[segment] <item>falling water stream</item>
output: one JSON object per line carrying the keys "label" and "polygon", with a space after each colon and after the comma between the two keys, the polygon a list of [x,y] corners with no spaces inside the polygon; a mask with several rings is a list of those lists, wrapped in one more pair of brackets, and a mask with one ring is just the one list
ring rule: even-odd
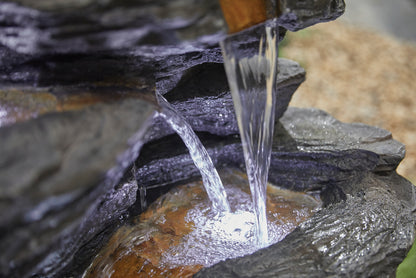
{"label": "falling water stream", "polygon": [[227,196],[224,187],[207,151],[199,139],[185,119],[174,109],[164,97],[159,94],[157,94],[159,104],[163,107],[163,111],[160,114],[166,121],[182,139],[189,151],[194,163],[199,170],[207,193],[212,204],[212,208],[217,212],[230,212],[230,207],[227,200]]}
{"label": "falling water stream", "polygon": [[266,26],[265,30],[261,33],[258,47],[247,49],[239,44],[245,40],[244,33],[232,36],[221,42],[225,67],[233,100],[242,142],[247,173],[249,181],[256,218],[256,229],[255,240],[258,247],[264,247],[269,245],[266,212],[266,191],[272,144],[275,109],[275,85],[277,73],[277,59],[278,49],[277,45],[278,31],[277,26]]}

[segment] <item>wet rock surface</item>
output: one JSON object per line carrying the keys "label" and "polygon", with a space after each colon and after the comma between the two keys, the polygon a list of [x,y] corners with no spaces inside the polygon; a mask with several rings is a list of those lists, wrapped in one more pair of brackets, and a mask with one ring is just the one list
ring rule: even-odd
{"label": "wet rock surface", "polygon": [[[195,131],[202,132],[223,136],[235,134],[239,134],[231,95],[229,91],[223,64],[209,62],[198,65],[187,70],[182,79],[177,83],[175,88],[171,90],[164,95],[169,102],[174,106],[177,111],[183,115]],[[276,119],[280,118],[286,110],[292,96],[301,83],[305,80],[305,73],[304,69],[300,67],[298,63],[282,58],[279,62],[278,66],[280,70],[277,79],[277,93],[279,100],[276,106]],[[160,121],[155,126],[154,136],[161,136],[171,129],[166,124]],[[157,84],[164,83],[162,77]]]}
{"label": "wet rock surface", "polygon": [[337,276],[360,277],[393,277],[398,264],[401,262],[414,238],[414,214],[410,211],[414,205],[414,192],[411,184],[394,174],[386,177],[370,175],[356,183],[362,187],[360,191],[356,191],[345,200],[326,208],[301,225],[281,242],[275,245],[243,258],[223,262],[202,271],[194,277],[262,277],[320,277]]}
{"label": "wet rock surface", "polygon": [[[33,1],[18,0],[0,3],[0,10],[2,14],[0,21],[0,44],[19,53],[30,54],[71,53],[87,53],[99,50],[114,50],[127,49],[141,45],[158,45],[177,44],[184,40],[192,40],[216,33],[224,33],[225,25],[220,6],[218,1],[196,0],[184,0],[168,1],[164,0],[152,1],[113,0],[107,1],[51,1],[47,0]],[[289,1],[281,0],[280,5],[281,15],[279,19],[279,24],[286,29],[295,31],[320,22],[334,20],[344,12],[345,5],[343,0],[297,1]]]}
{"label": "wet rock surface", "polygon": [[46,114],[40,117],[0,129],[1,146],[0,173],[1,194],[0,212],[0,246],[3,251],[0,260],[1,274],[7,276],[23,277],[33,272],[47,274],[50,269],[56,269],[75,253],[78,247],[94,236],[113,220],[118,218],[135,200],[134,188],[112,188],[119,179],[125,164],[137,157],[137,153],[143,142],[134,137],[141,136],[154,112],[154,105],[139,99],[129,99],[123,101],[93,105],[81,111],[73,111]]}
{"label": "wet rock surface", "polygon": [[[2,255],[2,272],[6,275],[25,276],[32,272],[53,276],[65,268],[70,260],[72,264],[83,264],[82,259],[94,246],[78,251],[105,228],[119,222],[118,217],[126,213],[136,200],[137,185],[117,185],[120,176],[138,154],[141,144],[174,133],[158,120],[146,134],[140,132],[137,144],[130,146],[128,140],[147,127],[158,107],[154,100],[154,87],[165,94],[189,118],[195,129],[214,134],[229,135],[238,132],[218,47],[190,45],[186,50],[176,46],[144,48],[130,52],[104,53],[85,55],[51,55],[38,60],[31,60],[23,65],[11,65],[7,72],[3,73],[3,85],[0,94],[4,108],[0,132],[2,139],[2,154],[1,183],[4,187],[1,206],[3,213],[1,223],[2,235],[1,246],[9,246],[12,241],[17,244]],[[282,59],[282,73],[279,80],[286,103],[280,107],[279,114],[283,113],[294,91],[304,79],[304,70],[296,63]],[[113,171],[117,176],[102,186],[106,172],[117,164],[117,157],[131,146],[134,150],[118,169]],[[97,218],[90,211],[100,210],[107,217]],[[221,115],[229,118],[218,126]],[[217,86],[210,87],[212,78],[216,78]],[[208,110],[201,114],[201,104]],[[27,243],[34,248],[29,250],[25,247]],[[199,87],[192,77],[200,81]],[[51,250],[55,251],[53,260]],[[27,67],[35,62],[36,66]],[[33,82],[39,86],[32,87]]]}
{"label": "wet rock surface", "polygon": [[[135,217],[134,221],[130,224],[120,227],[102,249],[85,272],[83,277],[99,277],[111,275],[111,277],[148,277],[149,273],[154,277],[191,277],[202,268],[229,257],[239,257],[245,254],[253,253],[257,249],[253,243],[253,218],[250,193],[246,174],[234,169],[226,169],[219,172],[227,193],[232,212],[221,216],[217,215],[210,210],[210,202],[201,181],[191,182],[177,187],[166,194],[161,196],[143,213]],[[309,218],[321,204],[318,198],[303,193],[280,189],[270,184],[267,191],[268,201],[269,239],[274,242],[279,241],[292,231],[302,222]]]}
{"label": "wet rock surface", "polygon": [[[391,134],[385,130],[361,124],[347,124],[339,122],[321,110],[289,108],[276,127],[269,180],[276,185],[295,190],[320,192],[325,207],[310,220],[304,223],[284,240],[276,245],[244,258],[229,260],[207,269],[202,270],[196,277],[234,277],[307,276],[320,277],[330,275],[349,275],[353,277],[372,275],[392,275],[414,240],[415,223],[414,212],[416,198],[413,185],[395,173],[395,168],[404,156],[404,146],[391,138]],[[142,177],[141,182],[149,187],[148,196],[157,195],[164,190],[156,184],[165,184],[169,181],[180,182],[191,176],[195,177],[199,174],[193,165],[189,155],[181,153],[184,149],[177,148],[171,155],[161,155],[168,145],[175,145],[179,143],[174,136],[146,145],[138,162],[138,175]],[[213,138],[213,135],[199,134],[217,167],[238,166],[244,165],[239,139],[233,136]],[[158,176],[160,169],[164,169],[164,174]],[[157,148],[161,153],[155,154]]]}
{"label": "wet rock surface", "polygon": [[[341,183],[354,177],[358,174],[366,172],[383,173],[393,172],[405,155],[404,145],[392,139],[391,133],[382,129],[362,124],[351,124],[341,123],[323,111],[314,109],[302,109],[290,107],[283,116],[276,124],[271,162],[273,170],[269,175],[270,182],[298,191],[316,189],[322,189],[325,185]],[[174,134],[148,143],[137,163],[139,172],[143,174],[141,182],[145,185],[163,184],[167,181],[155,180],[157,176],[157,169],[164,169],[165,178],[170,176],[167,180],[179,181],[183,171],[187,173],[197,172],[190,159],[186,154],[176,157],[176,156],[187,151],[179,146],[170,154],[162,155],[172,145],[181,145],[179,140]],[[239,166],[244,164],[239,137],[237,131],[233,134],[226,136],[218,136],[205,132],[197,133],[217,165],[228,164]],[[175,158],[183,162],[188,159],[189,169],[180,170],[182,166],[175,162]],[[221,130],[216,133],[222,134]]]}
{"label": "wet rock surface", "polygon": [[34,54],[65,53],[87,53],[96,51],[128,49],[142,45],[162,45],[179,43],[183,39],[212,34],[221,29],[223,25],[219,6],[216,1],[192,1],[188,0],[170,1],[132,1],[128,0],[118,1],[114,0],[106,1],[54,1],[43,0],[39,1],[13,1],[0,3],[0,9],[2,13],[0,20],[0,40],[3,45],[19,53]]}
{"label": "wet rock surface", "polygon": [[345,9],[345,4],[344,0],[310,0],[302,1],[280,0],[280,8],[282,13],[279,19],[279,24],[290,31],[296,31],[321,22],[331,21],[334,20],[343,14]]}

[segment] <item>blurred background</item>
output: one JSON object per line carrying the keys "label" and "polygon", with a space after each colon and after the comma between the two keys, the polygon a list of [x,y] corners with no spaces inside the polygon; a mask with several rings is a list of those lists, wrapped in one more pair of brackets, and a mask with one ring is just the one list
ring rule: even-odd
{"label": "blurred background", "polygon": [[333,22],[320,24],[295,33],[289,33],[280,46],[280,55],[298,62],[307,70],[307,79],[294,95],[291,105],[301,107],[316,107],[324,110],[343,122],[359,122],[380,127],[391,131],[394,139],[406,144],[406,157],[399,167],[398,172],[416,184],[416,0],[346,0],[346,12],[341,18]]}

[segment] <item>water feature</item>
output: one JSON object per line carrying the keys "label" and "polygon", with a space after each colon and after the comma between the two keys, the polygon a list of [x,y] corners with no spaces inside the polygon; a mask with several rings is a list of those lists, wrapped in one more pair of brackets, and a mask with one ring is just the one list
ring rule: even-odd
{"label": "water feature", "polygon": [[165,119],[167,123],[169,123],[173,130],[180,136],[187,147],[195,165],[200,171],[205,188],[211,202],[212,208],[217,212],[229,212],[230,208],[224,187],[207,151],[199,139],[190,126],[182,116],[175,111],[175,110],[164,97],[157,93],[158,103],[163,107],[163,111],[159,115]]}
{"label": "water feature", "polygon": [[[213,161],[226,167],[241,163],[240,147],[234,140],[238,129],[236,119],[228,117],[232,112],[232,99],[226,92],[220,52],[216,45],[219,36],[201,37],[206,34],[213,34],[221,28],[221,11],[210,1],[165,1],[108,1],[104,4],[81,9],[38,11],[25,6],[26,0],[16,4],[1,1],[0,9],[5,12],[0,29],[2,66],[1,98],[26,110],[22,117],[8,113],[6,117],[18,117],[20,123],[1,128],[1,216],[0,225],[4,235],[0,240],[0,277],[79,277],[88,264],[119,226],[130,221],[140,202],[138,196],[148,203],[181,180],[193,178],[196,170],[185,150],[176,148],[178,140],[162,131],[153,137],[142,136],[144,144],[140,152],[137,175],[141,188],[137,191],[137,184],[118,184],[103,188],[101,182],[105,173],[116,164],[116,157],[128,148],[127,141],[145,120],[153,115],[153,96],[155,80],[183,111],[186,118],[192,118],[192,126],[207,135]],[[321,111],[290,108],[280,122],[269,178],[273,182],[289,189],[304,191],[318,190],[326,206],[280,242],[244,258],[224,261],[203,271],[195,277],[296,277],[311,273],[315,276],[394,276],[394,268],[404,257],[414,237],[415,225],[414,201],[411,184],[396,174],[396,167],[404,155],[404,147],[393,140],[391,134],[363,125],[341,124]],[[280,1],[282,14],[278,21],[285,29],[298,30],[319,22],[332,20],[341,15],[344,9],[343,0],[328,1]],[[304,77],[303,69],[293,70],[294,62],[283,64],[279,62],[279,89],[276,118],[283,113],[291,96]],[[39,220],[28,222],[23,217],[44,204],[48,206]],[[63,97],[72,110],[64,113],[50,113],[61,108],[53,105]],[[48,200],[65,194],[77,196],[72,202],[59,198],[60,206]],[[121,270],[137,271],[148,264],[132,264]],[[112,101],[107,100],[106,92],[122,96]],[[258,1],[237,1],[233,8]],[[98,104],[90,102],[89,92],[97,96]],[[32,115],[33,108],[49,113]],[[132,180],[132,175],[128,172],[123,180]],[[130,238],[125,248],[134,248]],[[21,53],[22,48],[35,51]],[[74,107],[73,103],[82,103],[86,105]],[[153,273],[144,271],[144,278]],[[75,99],[65,98],[66,92]],[[201,195],[206,195],[201,183]],[[172,231],[165,225],[168,235]],[[40,0],[35,3],[53,1]]]}
{"label": "water feature", "polygon": [[227,37],[221,44],[224,59],[224,63],[233,100],[242,142],[247,172],[254,206],[256,214],[256,243],[260,248],[269,245],[267,226],[266,209],[266,190],[272,143],[276,100],[275,95],[275,84],[277,73],[277,59],[278,49],[277,45],[278,29],[275,22],[271,20],[259,35],[260,41],[254,48],[252,43],[247,46],[240,43],[247,40],[244,36],[244,32]]}

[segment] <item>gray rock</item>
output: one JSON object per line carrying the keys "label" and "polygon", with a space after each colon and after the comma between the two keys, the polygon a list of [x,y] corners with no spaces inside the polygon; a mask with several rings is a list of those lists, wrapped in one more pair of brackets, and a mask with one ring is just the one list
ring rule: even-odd
{"label": "gray rock", "polygon": [[[104,196],[119,196],[121,188],[116,187],[117,177],[105,186],[99,186],[105,173],[116,164],[116,155],[128,148],[127,139],[143,124],[155,107],[148,103],[133,99],[140,94],[145,99],[152,99],[152,83],[175,103],[182,108],[196,130],[225,135],[237,133],[237,128],[219,48],[195,44],[183,49],[177,46],[163,47],[156,46],[139,48],[134,51],[104,52],[89,55],[63,54],[44,56],[24,55],[25,59],[19,62],[20,54],[12,53],[10,63],[2,74],[4,83],[26,85],[24,93],[34,94],[43,87],[30,90],[32,83],[44,86],[44,91],[57,99],[66,99],[84,92],[91,93],[99,100],[104,101],[110,95],[121,101],[88,107],[84,110],[60,113],[50,113],[31,120],[0,129],[0,136],[2,140],[0,181],[3,186],[0,206],[2,213],[0,246],[15,242],[0,258],[1,274],[24,276],[32,270],[49,276],[74,263],[74,256],[86,242],[92,242],[99,232],[134,203],[137,186],[131,185],[127,190],[133,194],[128,196],[128,201],[117,207],[112,207],[111,202],[119,203],[119,199],[110,199]],[[304,78],[304,70],[296,63],[281,59],[280,92],[286,101],[279,110],[280,115],[285,110],[291,96]],[[173,133],[165,124],[158,124],[142,138],[143,141],[153,140]],[[100,217],[98,222],[92,221],[93,217],[86,211],[96,211],[99,203],[103,214],[112,217]],[[221,112],[229,117],[228,121],[218,122]],[[125,161],[122,168],[114,172],[122,173],[131,159]],[[201,104],[212,109],[201,114]],[[112,133],[112,129],[119,130],[116,136]],[[90,249],[95,250],[99,245],[92,245]],[[85,251],[79,257],[84,259]],[[224,101],[226,105],[217,106]]]}
{"label": "gray rock", "polygon": [[[229,261],[202,271],[199,275],[229,275],[275,276],[293,268],[289,263],[297,264],[296,271],[286,275],[302,275],[315,270],[316,276],[337,273],[339,265],[342,274],[360,277],[365,270],[377,274],[392,273],[412,243],[415,223],[412,210],[415,202],[411,184],[393,173],[404,154],[404,146],[393,140],[390,133],[380,129],[359,124],[342,124],[320,110],[290,108],[277,124],[272,157],[270,180],[280,186],[298,190],[319,192],[326,206],[311,221],[304,224],[280,243],[279,248],[273,246],[257,254],[242,262]],[[123,182],[118,186],[107,186],[94,189],[85,197],[72,200],[69,196],[63,195],[56,199],[46,199],[44,207],[50,208],[43,218],[28,225],[18,227],[0,242],[10,248],[2,255],[3,273],[22,277],[29,273],[36,273],[48,276],[76,276],[99,248],[100,243],[115,227],[104,230],[104,226],[118,225],[114,218],[124,214],[127,208],[138,206],[136,198],[137,185]],[[135,175],[140,182],[140,187],[146,187],[149,202],[169,188],[172,184],[199,176],[186,150],[176,136],[171,135],[147,143],[141,150]],[[243,159],[241,144],[237,135],[221,136],[201,132],[201,138],[217,166],[242,167]],[[45,227],[41,239],[29,231]],[[32,242],[34,248],[30,254],[23,252],[27,242]],[[251,272],[238,272],[234,268],[247,270],[239,263],[250,265]],[[339,243],[332,245],[327,243],[339,238],[345,229],[345,236]],[[76,203],[81,208],[69,211],[62,209]],[[78,221],[68,222],[64,218],[79,215]],[[10,247],[10,242],[17,238],[22,245]],[[50,230],[57,222],[60,233],[56,236],[56,230]],[[365,257],[365,263],[353,259],[359,256]],[[9,258],[14,258],[15,266],[7,264]],[[274,259],[263,264],[263,256]],[[16,254],[25,254],[22,259],[16,260]],[[352,258],[343,262],[342,257]],[[19,128],[18,124],[9,128]],[[87,214],[84,207],[89,207]],[[91,202],[92,206],[84,205]]]}
{"label": "gray rock", "polygon": [[[112,218],[116,218],[135,202],[135,189],[130,187],[114,191],[114,187],[120,180],[124,171],[137,157],[143,142],[142,136],[155,111],[155,105],[143,100],[131,98],[108,104],[97,104],[80,111],[53,113],[0,129],[1,146],[0,171],[0,246],[3,251],[0,260],[0,275],[22,277],[33,271],[47,274],[52,266],[55,272],[58,265],[62,265],[74,255],[77,247],[84,244],[104,228]],[[113,214],[108,214],[109,209]]]}
{"label": "gray rock", "polygon": [[[276,123],[269,179],[274,184],[297,191],[317,190],[321,191],[341,187],[352,186],[350,182],[368,172],[381,174],[393,172],[404,157],[404,145],[392,139],[390,132],[363,124],[351,124],[341,123],[323,111],[314,109],[302,109],[289,107],[283,117]],[[187,173],[192,176],[199,175],[184,147],[176,136],[170,135],[158,140],[147,143],[138,161],[141,183],[145,186],[153,186],[167,183],[171,180],[177,182],[188,178]],[[220,167],[224,165],[230,165],[238,167],[244,167],[243,154],[237,128],[234,133],[227,136],[218,136],[203,132],[199,135],[215,163]],[[164,169],[162,174],[157,174],[158,169]],[[178,146],[173,150],[169,150],[172,145]],[[232,106],[231,101],[228,105]]]}
{"label": "gray rock", "polygon": [[[347,200],[330,206],[323,209],[308,221],[302,224],[282,241],[270,247],[243,258],[226,261],[200,272],[195,277],[259,277],[326,277],[330,276],[345,277],[393,277],[398,264],[402,261],[414,239],[414,213],[411,208],[415,204],[413,187],[410,183],[394,174],[384,177],[371,174],[358,182],[362,191],[354,196],[348,196]],[[406,198],[402,197],[407,194]]]}
{"label": "gray rock", "polygon": [[357,182],[362,191],[348,196],[347,200],[328,206],[302,224],[282,241],[268,248],[259,251],[249,256],[226,261],[201,271],[194,277],[343,277],[393,277],[398,264],[403,260],[414,239],[415,219],[413,210],[415,202],[414,187],[407,181],[394,174],[382,177],[370,173],[364,178]]}
{"label": "gray rock", "polygon": [[345,10],[345,5],[344,0],[310,0],[302,1],[280,0],[280,6],[281,14],[278,20],[279,24],[290,31],[297,31],[318,23],[334,20],[343,14]]}
{"label": "gray rock", "polygon": [[[225,24],[218,1],[203,0],[149,1],[118,1],[114,0],[104,1],[56,1],[44,0],[38,1],[17,0],[9,2],[0,2],[1,15],[0,20],[0,44],[20,53],[31,54],[70,53],[93,53],[97,51],[127,49],[144,45],[169,45],[180,44],[184,40],[206,40],[203,35],[220,34],[222,36],[211,36],[209,40],[211,44],[214,38],[218,42],[225,34]],[[278,21],[281,26],[292,31],[302,29],[316,23],[333,20],[342,14],[345,8],[344,0],[296,1],[280,0],[280,6],[281,14]]]}
{"label": "gray rock", "polygon": [[[48,114],[0,129],[0,250],[0,277],[26,277],[32,275],[51,277],[70,277],[79,275],[106,239],[130,214],[141,212],[139,197],[145,192],[149,203],[176,183],[200,176],[184,146],[162,122],[152,122],[152,127],[143,134],[156,108],[153,103],[125,96],[143,90],[146,97],[151,99],[154,86],[181,111],[200,136],[218,167],[244,167],[241,144],[223,69],[221,54],[217,44],[224,36],[222,18],[216,1],[114,1],[79,1],[71,3],[69,9],[61,10],[64,1],[15,1],[32,6],[26,7],[11,3],[0,2],[0,79],[3,85],[45,86],[58,98],[68,88],[91,90],[100,93],[117,90],[123,97],[118,101],[90,106],[79,111]],[[414,239],[415,217],[415,198],[413,186],[393,172],[405,154],[403,145],[393,140],[389,132],[365,125],[340,123],[322,111],[290,108],[277,124],[269,180],[278,185],[295,190],[319,192],[325,207],[281,242],[248,257],[224,262],[203,271],[197,276],[233,277],[320,276],[376,276],[391,275]],[[282,15],[277,21],[292,31],[320,22],[334,19],[344,12],[344,1],[281,1]],[[282,59],[278,80],[280,105],[277,110],[277,119],[283,114],[292,95],[304,78],[304,71],[295,63]],[[140,155],[135,164],[137,170],[132,174],[127,170],[140,151]],[[130,145],[128,139],[135,136],[136,144]]]}
{"label": "gray rock", "polygon": [[177,44],[187,38],[194,39],[200,36],[215,33],[222,29],[223,23],[218,1],[193,0],[165,1],[111,1],[61,1],[17,1],[0,3],[0,9],[2,16],[0,20],[0,43],[20,53],[33,54],[62,53],[92,53],[98,51],[127,49],[143,45],[156,45]]}
{"label": "gray rock", "polygon": [[[318,213],[285,238],[282,242],[246,257],[226,261],[201,271],[196,277],[313,277],[340,276],[356,277],[369,276],[393,276],[398,264],[402,261],[414,240],[416,196],[414,186],[409,182],[396,174],[394,170],[404,156],[404,146],[391,138],[391,134],[385,130],[361,124],[347,124],[339,122],[321,110],[289,108],[276,127],[269,180],[279,186],[296,190],[319,192],[325,206]],[[199,175],[186,151],[175,136],[171,136],[146,144],[138,161],[138,175],[142,184],[148,187],[148,195],[160,194],[165,190],[164,185],[181,182]],[[218,137],[202,133],[200,137],[217,167],[244,167],[241,144],[235,136]],[[172,144],[176,146],[175,150],[171,149]]]}
{"label": "gray rock", "polygon": [[[195,131],[204,132],[224,136],[239,133],[235,116],[231,94],[230,94],[223,64],[218,63],[208,62],[193,67],[186,70],[174,89],[165,94],[165,96],[178,112],[182,114],[191,125]],[[278,65],[280,71],[277,77],[277,99],[279,100],[276,106],[276,113],[275,118],[279,119],[286,110],[293,94],[299,86],[305,79],[305,70],[297,63],[280,57]],[[163,135],[162,130],[166,131],[171,130],[164,123],[160,123],[154,126],[158,134]]]}
{"label": "gray rock", "polygon": [[[405,155],[405,147],[400,143],[392,139],[391,133],[385,130],[358,123],[349,124],[341,123],[323,111],[311,109],[302,109],[290,108],[280,121],[281,126],[276,127],[276,135],[273,148],[272,164],[276,165],[275,170],[270,173],[270,179],[283,182],[285,187],[297,190],[304,190],[312,185],[317,186],[332,183],[332,184],[345,183],[342,181],[352,179],[360,172],[364,171],[379,172],[393,172]],[[287,153],[292,153],[293,151],[301,153],[292,157]]]}

